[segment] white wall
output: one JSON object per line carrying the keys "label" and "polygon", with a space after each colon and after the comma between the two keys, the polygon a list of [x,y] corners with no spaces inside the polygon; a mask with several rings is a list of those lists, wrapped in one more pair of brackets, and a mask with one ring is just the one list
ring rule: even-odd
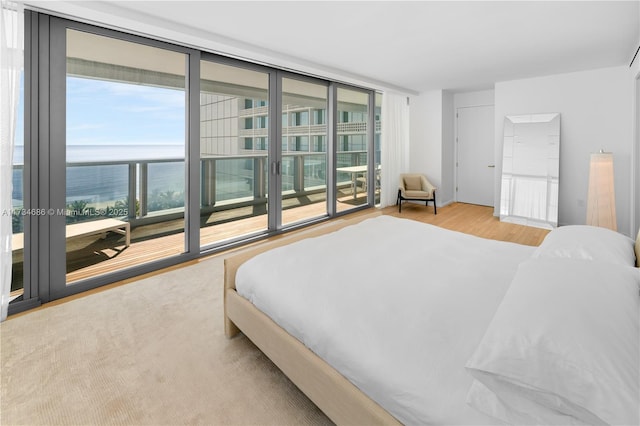
{"label": "white wall", "polygon": [[460,93],[456,93],[440,90],[435,90],[421,93],[417,96],[411,97],[410,164],[410,172],[424,173],[438,189],[437,196],[437,206],[443,206],[455,201],[455,112],[458,107],[488,105],[494,105],[494,90]]}
{"label": "white wall", "polygon": [[467,92],[457,93],[454,96],[454,103],[455,109],[459,108],[481,106],[494,105],[495,90],[484,90],[482,91]]}
{"label": "white wall", "polygon": [[450,92],[444,91],[442,102],[442,163],[441,167],[442,173],[440,189],[438,193],[438,205],[446,205],[455,201],[455,168],[454,170],[455,158],[455,102],[454,94]]}
{"label": "white wall", "polygon": [[[412,96],[410,102],[410,152],[409,173],[424,173],[437,188],[441,188],[442,180],[442,140],[443,134],[442,130],[443,114],[443,90],[435,90],[421,93],[417,96]],[[437,198],[441,192],[437,191]],[[442,202],[438,199],[438,206]]]}
{"label": "white wall", "polygon": [[411,96],[410,119],[410,158],[409,171],[415,173],[423,173],[438,189],[436,195],[438,207],[454,202],[454,173],[453,166],[455,151],[454,97],[453,93],[441,90],[435,90],[421,93],[417,96]]}
{"label": "white wall", "polygon": [[[617,222],[619,232],[631,235],[631,173],[632,169],[633,129],[632,107],[633,101],[633,83],[629,76],[628,66],[587,71],[496,83],[495,87],[496,153],[502,152],[503,124],[505,115],[557,112],[561,115],[559,225],[584,224],[586,220],[586,204],[590,153],[603,149],[614,153]],[[495,195],[498,200],[500,180],[496,179]],[[497,171],[501,171],[501,156],[497,156]]]}

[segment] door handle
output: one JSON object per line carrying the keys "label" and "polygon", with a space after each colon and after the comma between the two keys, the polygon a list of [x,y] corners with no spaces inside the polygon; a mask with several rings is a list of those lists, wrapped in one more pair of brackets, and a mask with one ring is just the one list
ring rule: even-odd
{"label": "door handle", "polygon": [[495,168],[495,165],[488,165],[489,168]]}
{"label": "door handle", "polygon": [[271,167],[272,175],[275,175],[273,176],[280,174],[280,162],[278,161],[273,161]]}

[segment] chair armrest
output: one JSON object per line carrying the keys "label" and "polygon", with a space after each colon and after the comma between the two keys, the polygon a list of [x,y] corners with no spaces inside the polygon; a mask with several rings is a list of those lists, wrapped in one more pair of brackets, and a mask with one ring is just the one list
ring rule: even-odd
{"label": "chair armrest", "polygon": [[425,176],[421,176],[421,180],[422,190],[431,194],[433,194],[433,193],[437,188],[427,180]]}

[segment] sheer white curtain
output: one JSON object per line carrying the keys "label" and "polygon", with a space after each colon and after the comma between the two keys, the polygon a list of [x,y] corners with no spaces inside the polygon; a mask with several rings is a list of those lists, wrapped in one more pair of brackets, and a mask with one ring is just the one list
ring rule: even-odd
{"label": "sheer white curtain", "polygon": [[399,182],[399,174],[408,172],[409,162],[409,105],[407,96],[391,92],[384,92],[382,101],[381,116],[382,125],[381,132],[381,187],[380,208],[395,204]]}
{"label": "sheer white curtain", "polygon": [[5,0],[1,0],[0,13],[0,274],[1,296],[1,322],[7,318],[11,281],[12,251],[11,247],[12,229],[12,218],[11,213],[12,205],[13,148],[16,129],[16,123],[19,94],[20,76],[23,65],[23,9],[21,4]]}

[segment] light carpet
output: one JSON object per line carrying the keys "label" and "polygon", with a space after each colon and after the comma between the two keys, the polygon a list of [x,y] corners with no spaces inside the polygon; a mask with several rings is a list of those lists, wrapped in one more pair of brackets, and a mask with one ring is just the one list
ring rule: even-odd
{"label": "light carpet", "polygon": [[198,424],[215,425],[280,425],[331,424],[330,420],[305,396],[243,335],[230,340],[223,335],[223,256],[215,256],[194,264],[9,319],[0,325],[1,390],[0,424],[5,425],[91,425],[95,424],[162,425]]}

